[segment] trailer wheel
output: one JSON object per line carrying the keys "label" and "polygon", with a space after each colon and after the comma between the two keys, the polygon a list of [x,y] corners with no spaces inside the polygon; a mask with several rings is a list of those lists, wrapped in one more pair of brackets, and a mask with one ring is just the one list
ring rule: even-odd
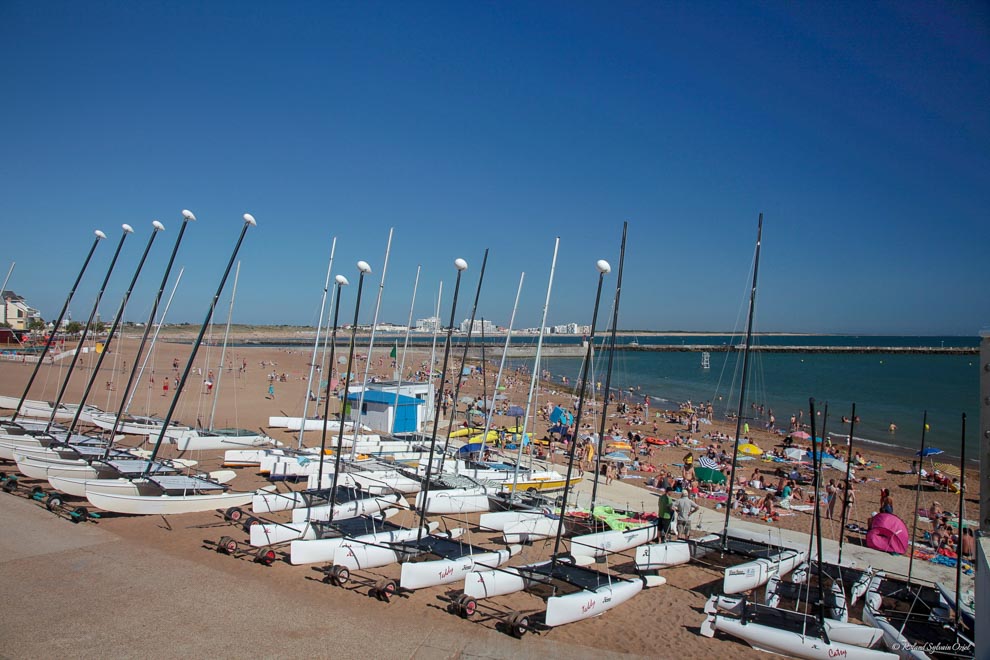
{"label": "trailer wheel", "polygon": [[478,602],[473,598],[465,595],[462,599],[460,605],[460,615],[464,618],[471,618],[478,610]]}
{"label": "trailer wheel", "polygon": [[217,543],[216,551],[220,553],[231,554],[236,548],[236,542],[230,537],[225,535],[220,538]]}
{"label": "trailer wheel", "polygon": [[35,485],[31,490],[31,495],[32,499],[41,499],[44,495],[44,489],[39,485]]}
{"label": "trailer wheel", "polygon": [[265,566],[271,566],[274,562],[276,558],[276,554],[275,551],[269,548],[261,548],[256,555],[256,561]]}
{"label": "trailer wheel", "polygon": [[330,570],[328,576],[330,583],[337,587],[342,586],[348,582],[349,578],[349,571],[346,567],[340,566],[333,566]]}
{"label": "trailer wheel", "polygon": [[226,510],[224,516],[227,521],[237,523],[244,517],[245,513],[240,507],[231,507]]}
{"label": "trailer wheel", "polygon": [[509,634],[518,639],[522,638],[529,628],[528,623],[528,617],[520,612],[510,612],[507,616],[505,622],[508,628]]}
{"label": "trailer wheel", "polygon": [[11,476],[3,483],[2,490],[5,492],[10,493],[14,492],[18,488],[17,479],[15,476]]}
{"label": "trailer wheel", "polygon": [[398,586],[394,580],[383,580],[378,583],[372,591],[372,595],[382,602],[390,603],[390,598],[395,595]]}
{"label": "trailer wheel", "polygon": [[84,522],[89,519],[89,513],[87,507],[81,506],[73,510],[70,514],[74,523]]}
{"label": "trailer wheel", "polygon": [[261,522],[258,518],[251,516],[247,516],[244,520],[242,528],[246,533],[250,533],[251,528],[255,525],[261,524]]}
{"label": "trailer wheel", "polygon": [[63,501],[60,495],[52,494],[48,496],[46,501],[45,506],[49,511],[54,512],[63,505]]}

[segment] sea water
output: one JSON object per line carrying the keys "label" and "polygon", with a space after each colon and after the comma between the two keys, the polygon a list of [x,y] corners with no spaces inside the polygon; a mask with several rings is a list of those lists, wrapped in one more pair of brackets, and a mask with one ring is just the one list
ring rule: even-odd
{"label": "sea water", "polygon": [[[774,353],[752,351],[743,410],[751,426],[764,424],[771,408],[778,427],[787,428],[791,415],[800,416],[806,425],[809,418],[809,396],[816,399],[816,428],[821,435],[823,406],[828,403],[827,431],[847,435],[850,427],[840,419],[851,416],[851,406],[855,401],[857,418],[855,436],[865,442],[913,452],[920,447],[923,415],[927,410],[926,446],[940,448],[949,456],[959,456],[962,437],[961,415],[966,412],[966,453],[971,460],[978,456],[979,355],[873,353]],[[610,386],[637,402],[650,395],[653,408],[672,408],[689,400],[696,404],[711,401],[718,419],[737,411],[741,376],[742,352],[711,352],[709,369],[703,369],[700,352],[616,351]],[[761,336],[761,344],[820,346],[949,346],[978,347],[978,338],[924,337]],[[556,382],[576,382],[582,362],[581,358],[554,358],[542,362]],[[700,344],[741,343],[738,337],[689,337],[638,337],[639,343],[671,343]],[[605,351],[598,351],[590,381],[604,383],[606,364]],[[764,405],[764,414],[760,417],[758,405]]]}

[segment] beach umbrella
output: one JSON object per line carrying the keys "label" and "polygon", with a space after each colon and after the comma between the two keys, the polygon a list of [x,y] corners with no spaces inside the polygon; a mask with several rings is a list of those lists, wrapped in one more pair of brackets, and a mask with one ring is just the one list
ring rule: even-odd
{"label": "beach umbrella", "polygon": [[703,467],[699,465],[694,470],[695,477],[702,483],[719,484],[724,484],[726,481],[726,476],[719,470],[713,468]]}
{"label": "beach umbrella", "polygon": [[517,405],[511,405],[507,411],[507,415],[517,418],[524,416],[525,412],[523,408]]}
{"label": "beach umbrella", "polygon": [[482,449],[482,443],[470,443],[461,447],[458,451],[458,455],[465,456],[474,453],[479,453]]}
{"label": "beach umbrella", "polygon": [[570,425],[573,421],[573,415],[561,407],[557,406],[552,411],[549,420],[555,424],[559,424]]}
{"label": "beach umbrella", "polygon": [[935,470],[947,475],[957,477],[961,476],[960,468],[955,465],[937,462],[933,462],[932,465]]}
{"label": "beach umbrella", "polygon": [[806,440],[810,438],[810,434],[803,431],[799,431],[791,434],[791,438],[802,440]]}
{"label": "beach umbrella", "polygon": [[922,451],[916,452],[916,456],[918,456],[922,458],[937,455],[944,453],[942,449],[934,447],[927,447]]}
{"label": "beach umbrella", "polygon": [[719,464],[717,460],[710,458],[706,455],[699,457],[698,461],[698,465],[703,468],[717,470],[719,466]]}
{"label": "beach umbrella", "polygon": [[909,533],[904,522],[893,514],[880,513],[874,516],[871,525],[866,537],[867,546],[874,549],[899,555],[903,554],[907,550]]}
{"label": "beach umbrella", "polygon": [[741,445],[740,445],[738,449],[739,453],[756,456],[760,456],[765,452],[756,445],[751,443],[746,443]]}
{"label": "beach umbrella", "polygon": [[459,403],[472,404],[475,400],[475,398],[470,396],[461,396],[458,400]]}

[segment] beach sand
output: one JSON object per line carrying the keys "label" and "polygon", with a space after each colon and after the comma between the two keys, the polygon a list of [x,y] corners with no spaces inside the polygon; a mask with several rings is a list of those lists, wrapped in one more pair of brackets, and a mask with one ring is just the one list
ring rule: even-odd
{"label": "beach sand", "polygon": [[[107,516],[95,524],[75,526],[56,518],[35,503],[1,497],[4,519],[24,520],[31,535],[3,541],[4,557],[0,562],[0,596],[7,602],[31,603],[28,609],[15,608],[0,624],[5,656],[42,657],[55,648],[60,657],[143,656],[178,657],[311,654],[347,657],[534,657],[542,656],[607,657],[619,654],[662,658],[676,648],[678,657],[693,658],[730,653],[740,658],[767,657],[730,638],[707,639],[697,634],[706,597],[721,587],[722,570],[691,564],[664,571],[669,584],[649,590],[601,617],[515,640],[498,630],[492,615],[463,620],[444,611],[452,589],[427,589],[385,604],[367,597],[367,584],[351,583],[340,589],[321,583],[319,573],[278,560],[271,568],[213,552],[213,543],[224,533],[244,541],[247,535],[215,513],[192,514],[170,518]],[[220,348],[203,346],[195,362],[202,372],[189,379],[174,418],[187,424],[207,423],[216,398],[215,425],[267,430],[275,439],[294,445],[299,433],[267,428],[269,415],[301,415],[312,350],[253,347],[227,348],[226,367],[209,395],[204,383],[212,365],[219,364]],[[869,457],[884,467],[863,472],[878,480],[857,485],[858,501],[849,520],[862,526],[878,507],[880,487],[890,488],[898,515],[914,509],[914,477],[896,474],[910,465],[908,459],[871,451]],[[184,368],[190,345],[158,342],[152,371],[145,372],[129,412],[164,415],[174,393],[174,381],[163,397],[162,380],[175,378],[174,359]],[[88,403],[115,411],[137,341],[128,336],[106,360]],[[68,359],[43,367],[28,398],[53,400]],[[33,365],[2,361],[0,365],[0,394],[20,395]],[[493,612],[542,609],[542,602],[526,593],[498,599]],[[77,402],[96,355],[84,355],[63,400]],[[811,515],[796,512],[774,523],[783,528],[808,532]],[[391,378],[389,346],[372,355],[372,374]],[[50,613],[70,619],[77,637],[64,640],[51,630]],[[504,392],[512,403],[525,405],[528,382],[521,377]],[[242,468],[233,483],[235,489],[251,490],[266,482]],[[652,459],[660,467],[682,461],[685,449],[662,449]],[[957,509],[957,495],[924,494],[922,507],[935,496],[949,512]],[[206,470],[219,468],[221,456],[205,452],[192,456]],[[480,376],[466,378],[460,396],[481,396]],[[406,371],[419,369],[429,354],[420,352],[406,358]],[[546,558],[547,548],[537,545],[526,548],[522,560]],[[752,439],[765,450],[773,447],[773,438],[756,430]],[[744,462],[737,473],[748,476],[756,465],[772,471],[772,463]],[[631,558],[613,561],[609,568],[631,575]],[[971,485],[968,506],[975,506],[976,471],[966,477]],[[372,572],[371,577],[398,577],[397,566]],[[539,395],[569,407],[571,394]],[[822,521],[826,536],[837,538],[839,524]],[[661,423],[660,438],[671,438],[679,427]],[[319,445],[318,433],[306,433],[306,445]],[[279,375],[269,398],[269,373]],[[652,427],[627,427],[652,436]],[[859,542],[863,535],[853,533],[846,542]],[[728,423],[713,426],[732,434]],[[134,633],[132,626],[147,631],[147,637]],[[641,488],[646,479],[628,479]],[[715,502],[701,499],[702,506],[715,507]],[[488,392],[496,375],[490,370]],[[644,501],[655,496],[644,489]],[[514,425],[512,417],[497,422]],[[363,361],[354,370],[363,374]]]}

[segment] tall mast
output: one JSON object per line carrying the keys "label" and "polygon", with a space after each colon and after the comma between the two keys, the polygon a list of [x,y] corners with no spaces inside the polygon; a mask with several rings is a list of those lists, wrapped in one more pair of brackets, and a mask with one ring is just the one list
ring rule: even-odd
{"label": "tall mast", "polygon": [[539,381],[541,353],[554,275],[560,239],[556,236],[545,299],[538,338],[533,372],[530,379],[530,387],[519,440],[517,444],[517,455],[513,472],[513,488],[512,493],[514,494],[518,485],[519,470],[522,459],[522,450],[525,443],[527,428],[534,396]]}
{"label": "tall mast", "polygon": [[[301,449],[306,425],[306,421],[308,413],[308,406],[315,367],[317,354],[319,346],[322,323],[326,303],[335,251],[336,241],[336,237],[333,237],[332,242],[325,283],[322,295],[320,311],[318,317],[318,324],[311,359],[303,410],[302,419],[298,440],[297,448]],[[319,382],[315,389],[318,394],[319,391]]]}
{"label": "tall mast", "polygon": [[364,377],[358,403],[357,413],[354,423],[354,442],[352,443],[351,460],[356,460],[357,454],[357,440],[361,423],[361,417],[364,407],[364,402],[371,362],[372,362],[373,352],[381,305],[394,228],[390,228],[387,243],[381,278],[379,285],[376,307],[371,330],[369,343],[368,356],[366,360]]}
{"label": "tall mast", "polygon": [[130,283],[122,299],[104,345],[103,351],[99,353],[95,364],[93,368],[67,432],[67,438],[71,436],[77,424],[97,376],[103,361],[110,351],[109,349],[125,310],[131,294],[157,235],[160,231],[164,231],[164,227],[157,219],[153,223],[153,229]]}
{"label": "tall mast", "polygon": [[[52,407],[52,414],[45,428],[46,433],[51,430],[57,411],[69,382],[74,368],[80,355],[90,328],[115,265],[125,239],[133,230],[128,224],[122,224],[123,231],[101,286],[98,293],[86,324],[81,334],[80,340],[60,389]],[[66,440],[70,439],[67,435]]]}
{"label": "tall mast", "polygon": [[[624,222],[620,251],[620,256],[617,277],[615,297],[613,303],[613,313],[606,374],[602,402],[598,447],[596,449],[595,473],[593,479],[590,510],[594,511],[597,500],[597,493],[600,471],[600,462],[604,447],[604,440],[614,354],[615,348],[620,298],[621,292],[627,229],[628,222]],[[577,427],[573,438],[577,438]]]}
{"label": "tall mast", "polygon": [[[489,251],[486,247],[484,254],[470,319],[467,336],[462,351],[460,366],[460,371],[454,381],[453,396],[454,400],[451,410],[451,417],[447,427],[444,449],[440,459],[442,467],[449,447],[450,436],[456,417],[456,410],[461,382],[468,349],[470,345],[475,317],[486,269]],[[429,479],[430,467],[428,466],[427,475]],[[427,490],[429,486],[427,481]]]}
{"label": "tall mast", "polygon": [[[809,398],[810,419],[812,443],[813,471],[815,475],[815,487],[814,491],[815,501],[815,521],[819,532],[816,536],[816,550],[819,569],[819,582],[823,572],[821,567],[822,559],[822,538],[820,526],[820,497],[821,475],[821,452],[814,449],[814,440],[816,436],[815,413],[815,398]],[[817,617],[821,633],[826,642],[828,641],[825,626],[825,607],[824,590],[819,583]]]}
{"label": "tall mast", "polygon": [[[331,494],[329,502],[330,508],[330,520],[333,520],[340,468],[344,430],[345,414],[349,393],[350,378],[352,371],[351,364],[353,359],[360,306],[362,294],[364,276],[372,271],[368,262],[359,261],[357,265],[359,272],[359,281],[353,321],[351,331],[344,380],[344,386],[342,391],[338,438],[335,453],[335,466],[332,479]],[[348,283],[345,277],[342,281],[338,279],[338,300],[336,305],[339,310],[340,287]],[[358,437],[356,424],[352,428],[354,432],[352,444],[356,446]],[[329,399],[329,385],[328,383],[327,398],[324,409],[328,411]],[[321,470],[318,480],[318,485],[322,484],[322,463]],[[326,421],[324,421],[324,439],[325,437]]]}
{"label": "tall mast", "polygon": [[[114,421],[114,425],[109,435],[109,442],[103,458],[106,460],[121,422],[121,417],[129,407],[133,396],[133,388],[145,368],[145,364],[138,368],[151,328],[154,324],[160,302],[188,223],[196,220],[195,216],[190,210],[181,210],[183,220],[164,272],[147,321],[145,325],[145,329],[133,360],[132,368],[126,385],[121,397],[120,406]],[[181,269],[163,313],[163,320],[182,275]],[[151,344],[154,344],[161,326],[160,323]]]}
{"label": "tall mast", "polygon": [[[841,577],[841,562],[843,545],[845,536],[844,532],[846,523],[849,498],[849,493],[852,459],[853,449],[854,431],[856,420],[856,404],[853,402],[851,413],[846,466],[846,470],[842,508],[840,518],[840,533],[838,551],[838,563]],[[917,500],[916,502],[916,511],[917,509]]]}
{"label": "tall mast", "polygon": [[195,358],[213,314],[218,301],[247,231],[251,227],[256,226],[256,220],[250,213],[243,214],[244,224],[219,284],[210,304],[205,318],[194,344],[167,413],[162,423],[162,427],[145,469],[144,476],[149,474],[162,444],[178,403],[179,399],[192,368]]}
{"label": "tall mast", "polygon": [[[575,454],[577,431],[580,427],[584,404],[588,370],[591,360],[591,353],[594,340],[598,312],[604,276],[612,270],[610,266],[606,260],[600,260],[595,264],[599,274],[586,358],[582,371],[579,392],[578,405],[574,421],[574,427],[575,431],[571,439],[568,461],[561,506],[561,521],[566,510]],[[553,552],[551,556],[551,572],[556,565],[564,528],[563,524],[558,524],[556,533]]]}
{"label": "tall mast", "polygon": [[[462,272],[467,269],[468,265],[464,259],[458,257],[454,262],[457,273],[451,308],[451,312],[444,349],[444,354],[442,362],[440,391],[436,397],[430,446],[426,474],[426,479],[424,483],[425,493],[423,497],[423,505],[420,512],[419,529],[417,536],[417,543],[421,540],[428,502],[429,482],[435,449],[436,439],[441,412],[441,402],[443,395],[443,386],[448,363],[454,322]],[[454,405],[456,409],[456,399]]]}
{"label": "tall mast", "polygon": [[[921,480],[921,474],[925,453],[925,442],[927,427],[927,410],[925,410],[923,416],[923,420],[921,436],[921,447],[918,453],[918,464],[916,490],[915,512],[919,511],[920,502]],[[914,552],[912,551],[909,556],[908,584],[910,584],[912,575],[913,566]],[[915,515],[912,527],[912,537],[911,535],[912,548],[917,532],[917,515]]]}
{"label": "tall mast", "polygon": [[[407,323],[401,360],[398,358],[398,368],[395,404],[396,413],[398,411],[400,391],[402,384],[402,379],[412,322],[421,270],[421,265],[417,265],[415,280]],[[394,433],[394,420],[391,431]],[[417,424],[417,433],[419,429]]]}
{"label": "tall mast", "polygon": [[736,455],[738,451],[742,426],[742,414],[745,398],[748,370],[748,364],[752,338],[752,333],[757,286],[762,232],[763,214],[759,213],[758,232],[755,254],[753,274],[749,305],[747,331],[745,340],[741,384],[737,413],[736,426],[728,491],[728,499],[726,503],[725,516],[722,538],[722,551],[727,550],[727,533],[735,484],[736,462]]}
{"label": "tall mast", "polygon": [[492,405],[486,408],[486,422],[482,436],[481,447],[481,456],[483,457],[489,431],[490,431],[493,414],[491,409],[494,408],[495,397],[498,393],[514,324],[515,317],[523,284],[525,273],[521,273],[516,295],[508,327],[505,344],[502,355],[494,386],[492,401]]}
{"label": "tall mast", "polygon": [[230,301],[228,309],[228,316],[226,324],[219,363],[214,384],[217,393],[213,398],[208,429],[213,432],[214,426],[216,409],[219,396],[220,382],[223,372],[225,356],[228,344],[229,333],[232,320],[232,316],[237,290],[239,279],[239,274],[241,262],[239,260],[235,269],[235,274]]}
{"label": "tall mast", "polygon": [[39,370],[58,332],[69,305],[98,244],[100,240],[105,239],[107,235],[100,230],[96,230],[94,240],[72,287],[54,324],[53,329],[48,338],[42,351],[38,357],[37,361],[16,409],[11,414],[11,422],[16,421],[18,415]]}
{"label": "tall mast", "polygon": [[[330,361],[332,365],[334,360],[341,294],[341,288],[349,284],[347,277],[338,274],[335,279],[334,307],[332,325],[329,335],[330,339]],[[328,376],[325,395],[321,441],[320,459],[317,482],[317,489],[322,488],[323,469],[326,451],[327,427],[329,419],[329,403],[331,396],[331,380]],[[335,469],[332,486],[331,507],[335,498],[337,474]],[[343,416],[343,404],[340,411],[339,421],[340,428],[343,428],[344,421]],[[340,449],[339,445],[335,454],[339,459]],[[339,462],[335,462],[335,467],[339,467]]]}

